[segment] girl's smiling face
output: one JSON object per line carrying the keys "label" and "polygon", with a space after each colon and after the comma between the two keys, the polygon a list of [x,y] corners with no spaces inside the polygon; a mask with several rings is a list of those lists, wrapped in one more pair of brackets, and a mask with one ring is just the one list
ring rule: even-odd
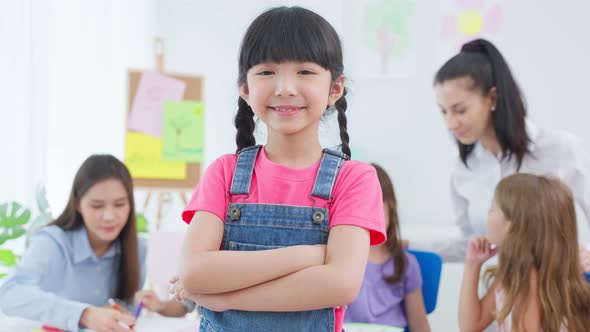
{"label": "girl's smiling face", "polygon": [[240,85],[240,95],[250,106],[258,118],[265,123],[269,131],[269,135],[277,134],[282,135],[311,134],[317,135],[319,122],[328,107],[333,105],[342,96],[344,89],[343,77],[332,80],[330,71],[313,62],[303,62],[288,61],[279,63],[267,62],[256,65],[248,70],[246,84]]}

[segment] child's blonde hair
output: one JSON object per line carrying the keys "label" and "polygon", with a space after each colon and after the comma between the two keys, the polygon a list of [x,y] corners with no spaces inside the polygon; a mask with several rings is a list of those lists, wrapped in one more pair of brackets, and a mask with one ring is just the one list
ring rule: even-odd
{"label": "child's blonde hair", "polygon": [[516,174],[503,179],[496,188],[495,200],[509,222],[510,226],[499,250],[499,263],[495,278],[498,285],[505,293],[504,306],[497,313],[497,320],[501,325],[511,311],[514,331],[522,330],[523,316],[529,291],[530,274],[533,269],[538,272],[539,299],[541,307],[541,326],[544,331],[558,331],[563,323],[570,332],[590,332],[590,287],[583,278],[583,272],[580,265],[575,208],[572,194],[568,187],[557,179],[527,174]]}

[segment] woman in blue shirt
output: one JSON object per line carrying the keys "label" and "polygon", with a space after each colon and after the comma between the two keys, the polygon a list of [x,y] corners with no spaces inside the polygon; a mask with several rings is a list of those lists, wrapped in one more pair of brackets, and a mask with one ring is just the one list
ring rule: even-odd
{"label": "woman in blue shirt", "polygon": [[[116,298],[131,304],[135,293],[142,287],[145,277],[146,242],[137,237],[132,181],[128,169],[117,159],[110,155],[92,155],[82,164],[75,177],[67,206],[58,218],[35,234],[23,259],[0,288],[0,308],[4,313],[38,321],[64,329],[75,331],[82,325],[98,332],[107,331],[128,331],[123,325],[133,325],[135,320],[130,314],[117,311],[108,307],[108,298]],[[172,300],[167,302],[168,312],[187,313],[182,305]]]}

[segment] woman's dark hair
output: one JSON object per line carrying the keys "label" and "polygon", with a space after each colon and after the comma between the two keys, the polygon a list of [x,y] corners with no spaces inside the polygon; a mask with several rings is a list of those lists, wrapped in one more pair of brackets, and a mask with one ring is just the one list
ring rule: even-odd
{"label": "woman's dark hair", "polygon": [[[266,11],[256,18],[249,26],[242,41],[239,57],[239,72],[238,81],[239,85],[248,83],[246,77],[249,69],[258,64],[266,62],[272,62],[279,63],[284,61],[313,62],[330,71],[333,81],[343,75],[343,66],[341,42],[335,30],[327,21],[317,14],[309,10],[299,7],[276,7]],[[255,126],[254,113],[246,101],[239,97],[238,104],[238,109],[234,122],[237,132],[236,136],[237,152],[245,147],[255,145],[254,130]],[[347,104],[346,97],[347,92],[345,88],[343,95],[334,105],[338,113],[337,117],[340,129],[340,136],[342,143],[342,151],[350,157],[349,139],[346,114]]]}
{"label": "woman's dark hair", "polygon": [[126,190],[130,206],[130,212],[126,223],[118,237],[121,248],[121,257],[117,277],[116,297],[127,301],[132,300],[135,293],[139,288],[139,269],[138,246],[132,179],[128,170],[124,164],[112,155],[91,155],[82,164],[76,174],[73,182],[68,202],[64,210],[50,225],[55,225],[67,231],[76,229],[84,225],[83,219],[77,208],[82,198],[90,188],[99,182],[109,179],[115,179],[120,181]]}
{"label": "woman's dark hair", "polygon": [[374,163],[370,163],[376,170],[378,179],[382,190],[383,200],[389,222],[386,232],[387,234],[387,239],[385,243],[386,248],[388,249],[394,261],[394,274],[390,276],[385,276],[384,278],[387,283],[396,284],[402,280],[405,272],[407,263],[403,247],[402,246],[399,227],[399,219],[397,209],[397,202],[392,181],[386,171],[380,166]]}
{"label": "woman's dark hair", "polygon": [[[496,136],[502,149],[502,157],[509,159],[514,156],[517,162],[517,169],[520,169],[524,155],[529,152],[528,146],[530,139],[526,130],[525,119],[527,113],[524,98],[518,85],[515,80],[505,59],[496,47],[489,41],[482,39],[476,39],[463,45],[460,53],[448,60],[438,71],[435,76],[434,84],[441,84],[449,80],[467,77],[471,78],[471,89],[479,92],[484,96],[488,95],[492,88],[496,87],[496,100],[495,109],[492,113],[492,121]],[[457,140],[461,159],[466,166],[468,157],[474,148],[473,144],[465,145]]]}

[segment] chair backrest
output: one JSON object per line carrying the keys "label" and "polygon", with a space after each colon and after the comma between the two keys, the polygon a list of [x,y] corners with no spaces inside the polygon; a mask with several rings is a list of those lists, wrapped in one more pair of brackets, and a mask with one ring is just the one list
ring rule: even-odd
{"label": "chair backrest", "polygon": [[427,314],[433,312],[436,307],[442,267],[442,259],[438,254],[431,252],[412,250],[408,250],[409,253],[415,256],[419,264],[423,282],[422,290],[424,302]]}

